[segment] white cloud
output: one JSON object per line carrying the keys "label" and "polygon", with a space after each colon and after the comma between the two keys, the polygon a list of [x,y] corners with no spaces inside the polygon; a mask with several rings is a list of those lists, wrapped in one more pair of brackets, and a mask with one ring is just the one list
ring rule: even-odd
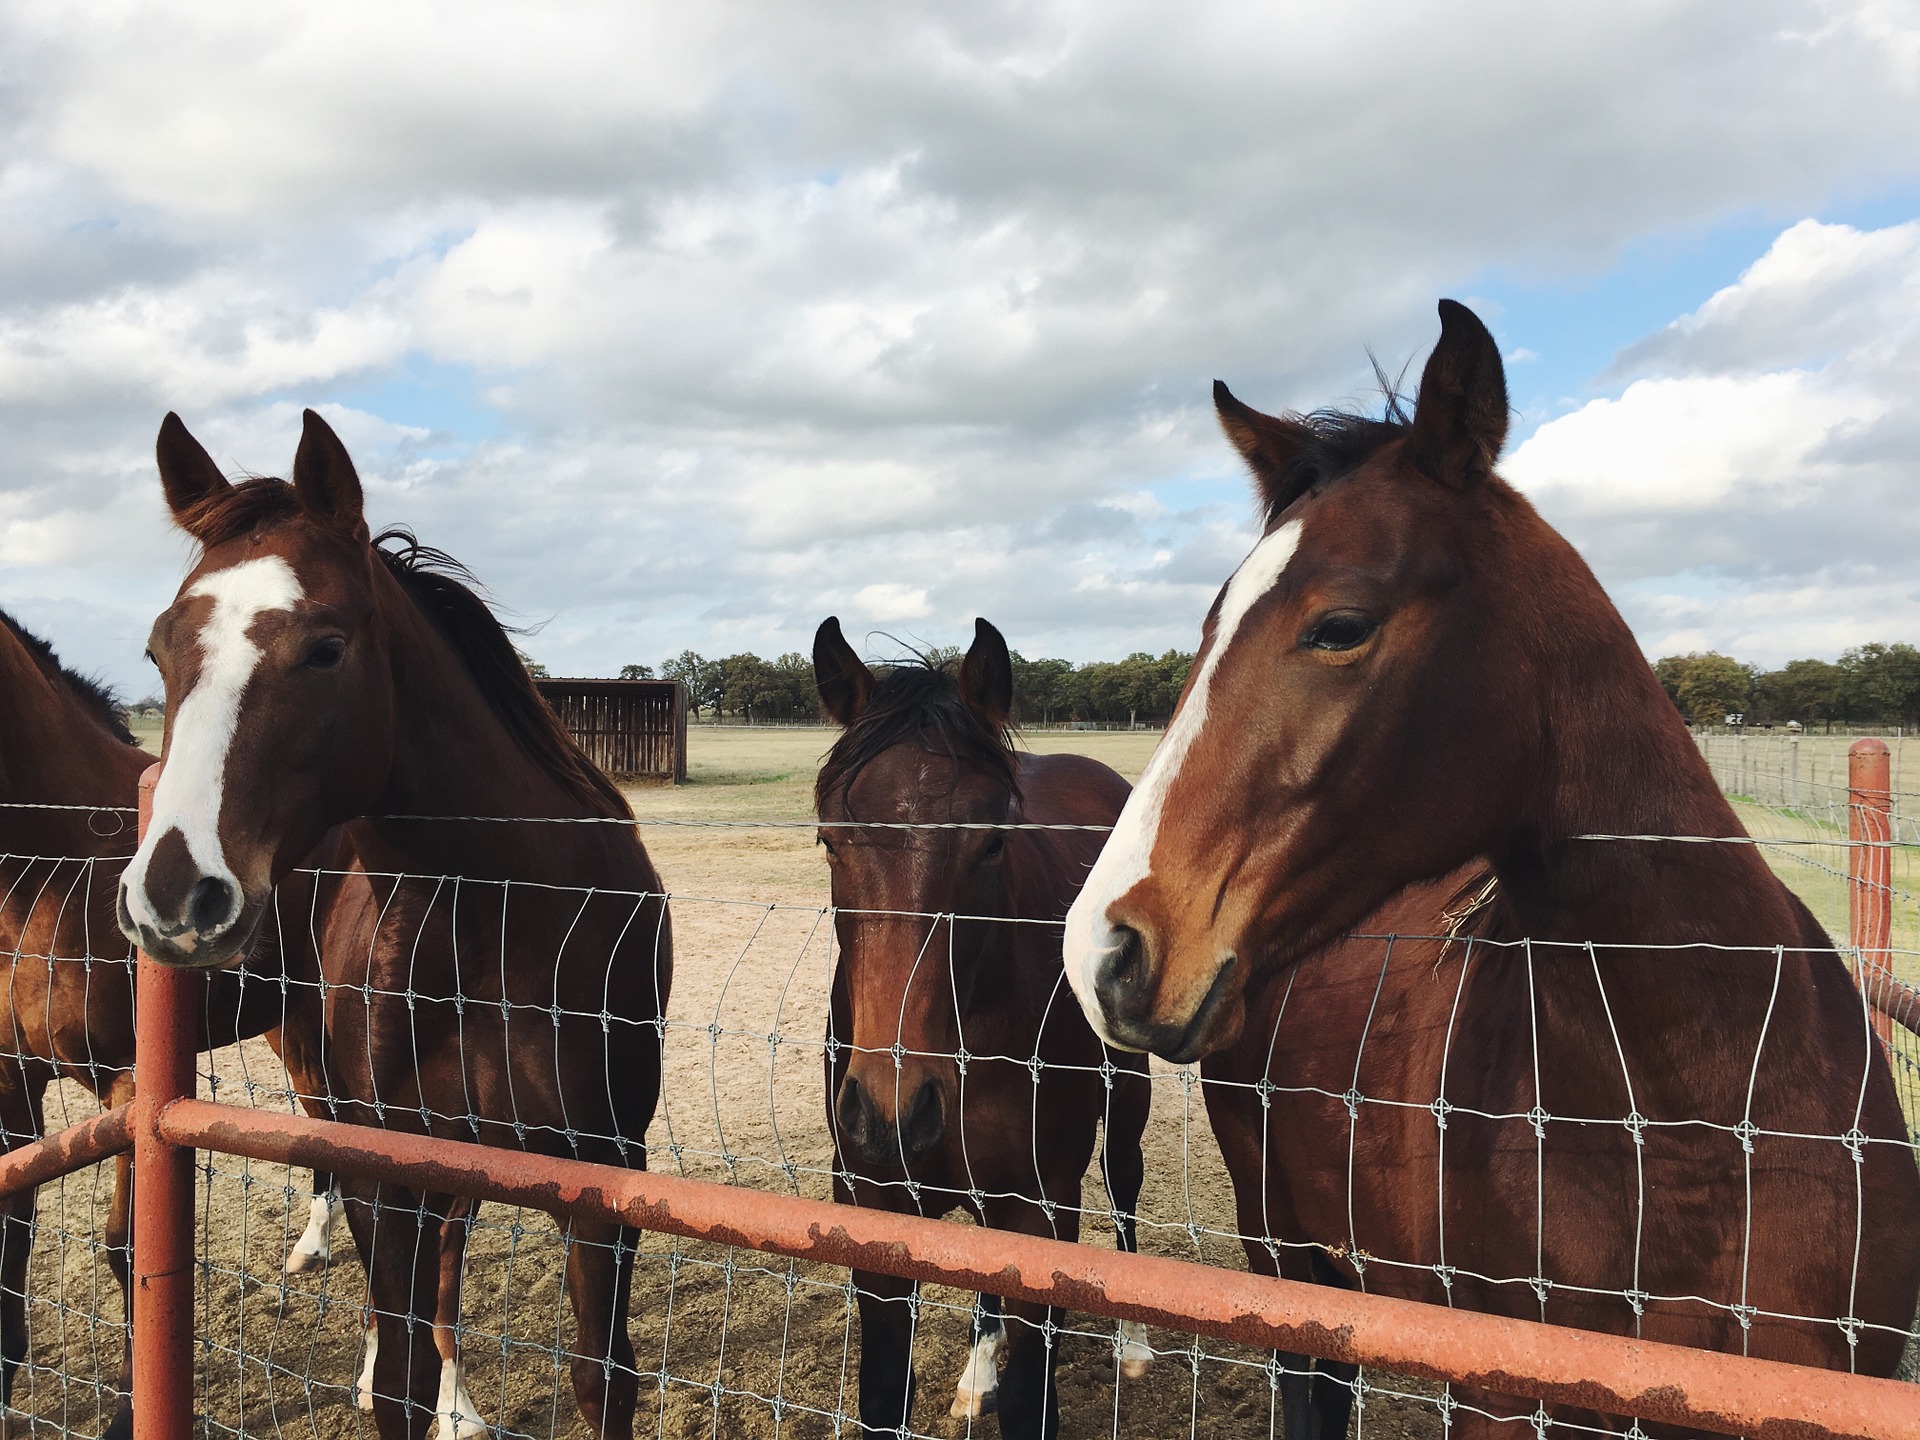
{"label": "white cloud", "polygon": [[[554,620],[530,645],[558,668],[592,672],[682,648],[800,648],[829,609],[953,636],[986,613],[1027,653],[1111,654],[1185,644],[1244,541],[1236,468],[1211,423],[1205,382],[1218,373],[1267,409],[1349,399],[1367,386],[1363,346],[1399,358],[1431,340],[1433,299],[1499,267],[1590,277],[1635,238],[1751,213],[1807,214],[1835,192],[1904,183],[1920,162],[1885,137],[1914,133],[1920,114],[1912,7],[1782,0],[1718,9],[1635,4],[1512,11],[1494,4],[1269,10],[1230,3],[916,7],[462,3],[111,3],[77,9],[40,0],[0,18],[0,442],[0,604],[100,595],[98,665],[137,685],[136,637],[174,583],[183,547],[163,526],[149,459],[159,415],[178,408],[227,465],[285,470],[303,403],[343,415],[379,521],[403,520],[468,561],[524,616]],[[1825,544],[1823,519],[1702,526],[1734,493],[1765,495],[1761,515],[1794,515],[1795,498],[1884,473],[1905,413],[1891,382],[1914,353],[1887,319],[1913,310],[1910,236],[1794,229],[1741,285],[1622,357],[1618,396],[1546,427],[1514,464],[1624,583],[1714,564],[1757,575],[1771,543]]]}
{"label": "white cloud", "polygon": [[1920,385],[1920,222],[1867,231],[1806,220],[1789,228],[1735,283],[1621,355],[1613,374],[1638,376],[1617,397],[1601,398],[1544,425],[1508,459],[1502,469],[1582,544],[1603,575],[1623,586],[1622,602],[1650,650],[1716,647],[1767,663],[1920,630],[1920,588],[1909,579],[1920,530],[1920,429],[1910,399]]}

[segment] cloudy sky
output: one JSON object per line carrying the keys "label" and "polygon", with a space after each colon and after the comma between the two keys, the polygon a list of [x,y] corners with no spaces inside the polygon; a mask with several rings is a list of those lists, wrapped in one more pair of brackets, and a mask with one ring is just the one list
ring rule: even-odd
{"label": "cloudy sky", "polygon": [[1088,659],[1194,643],[1199,617],[1250,537],[1246,484],[1209,414],[1212,377],[1267,410],[1373,399],[1368,349],[1394,370],[1425,355],[1441,294],[1473,303],[1503,343],[1518,420],[1504,468],[1586,552],[1652,653],[1714,646],[1764,663],[1920,630],[1920,6],[1912,3],[1278,4],[637,5],[629,3],[15,4],[0,25],[0,603],[134,695],[151,688],[139,650],[190,553],[164,519],[151,453],[159,417],[174,408],[232,472],[286,473],[305,404],[333,419],[361,464],[375,524],[403,522],[472,565],[555,673],[600,673],[679,651],[804,650],[820,617],[838,612],[851,635],[956,641],[985,613],[1026,653]]}

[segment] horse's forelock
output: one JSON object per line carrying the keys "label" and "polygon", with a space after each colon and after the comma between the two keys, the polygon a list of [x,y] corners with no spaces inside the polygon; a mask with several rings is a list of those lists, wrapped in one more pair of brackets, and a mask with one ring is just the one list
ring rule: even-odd
{"label": "horse's forelock", "polygon": [[1008,728],[991,726],[963,697],[952,666],[910,662],[882,672],[864,709],[842,732],[822,766],[816,782],[816,808],[821,810],[834,794],[851,785],[862,769],[887,750],[909,740],[941,748],[958,763],[976,765],[1003,780],[1018,797],[1018,761]]}

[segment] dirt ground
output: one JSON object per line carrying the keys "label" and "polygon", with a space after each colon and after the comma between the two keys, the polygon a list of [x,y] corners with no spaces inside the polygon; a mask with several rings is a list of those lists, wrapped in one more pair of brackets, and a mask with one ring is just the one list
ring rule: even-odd
{"label": "dirt ground", "polygon": [[[662,1107],[650,1136],[654,1169],[825,1198],[831,1152],[822,1092],[821,1050],[831,949],[825,866],[810,829],[724,829],[666,822],[806,821],[814,772],[830,731],[693,728],[687,785],[630,792],[648,846],[671,892],[677,956]],[[846,1433],[860,1339],[845,1273],[650,1235],[642,1238],[630,1327],[641,1370],[640,1432],[664,1436],[822,1436]],[[343,1224],[335,1230],[335,1263],[327,1270],[284,1278],[281,1263],[306,1221],[311,1191],[306,1173],[202,1154],[200,1371],[206,1435],[372,1435],[354,1400],[366,1286]],[[468,1251],[461,1321],[469,1387],[482,1418],[504,1436],[584,1435],[569,1387],[566,1354],[574,1329],[561,1286],[566,1242],[545,1214],[482,1206]],[[32,1272],[33,1361],[16,1386],[17,1431],[98,1434],[118,1360],[120,1303],[94,1238],[104,1218],[108,1180],[96,1169],[41,1191],[41,1234]],[[1151,1335],[1160,1357],[1143,1380],[1118,1378],[1108,1323],[1073,1315],[1058,1369],[1065,1436],[1264,1436],[1280,1430],[1267,1355],[1163,1331]],[[1144,1250],[1240,1268],[1230,1189],[1191,1072],[1156,1065],[1141,1232]],[[965,1359],[971,1296],[928,1288],[914,1341],[920,1385],[914,1432],[934,1437],[998,1433],[997,1420],[951,1420],[946,1406]],[[1426,1387],[1375,1374],[1357,1433],[1382,1437],[1438,1437],[1443,1429]],[[230,1102],[285,1107],[284,1074],[262,1042],[218,1054],[201,1084]],[[1074,732],[1033,736],[1032,748],[1090,753],[1134,779],[1158,735]],[[1087,1244],[1113,1244],[1097,1172],[1083,1184]],[[93,1106],[68,1086],[49,1105],[49,1126],[80,1119]]]}

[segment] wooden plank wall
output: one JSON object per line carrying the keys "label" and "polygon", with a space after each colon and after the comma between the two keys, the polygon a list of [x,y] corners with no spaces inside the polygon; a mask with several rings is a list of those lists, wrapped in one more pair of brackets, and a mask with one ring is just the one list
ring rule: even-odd
{"label": "wooden plank wall", "polygon": [[674,681],[619,681],[541,677],[535,684],[575,740],[602,769],[611,775],[683,782],[686,777],[686,711],[683,688]]}

